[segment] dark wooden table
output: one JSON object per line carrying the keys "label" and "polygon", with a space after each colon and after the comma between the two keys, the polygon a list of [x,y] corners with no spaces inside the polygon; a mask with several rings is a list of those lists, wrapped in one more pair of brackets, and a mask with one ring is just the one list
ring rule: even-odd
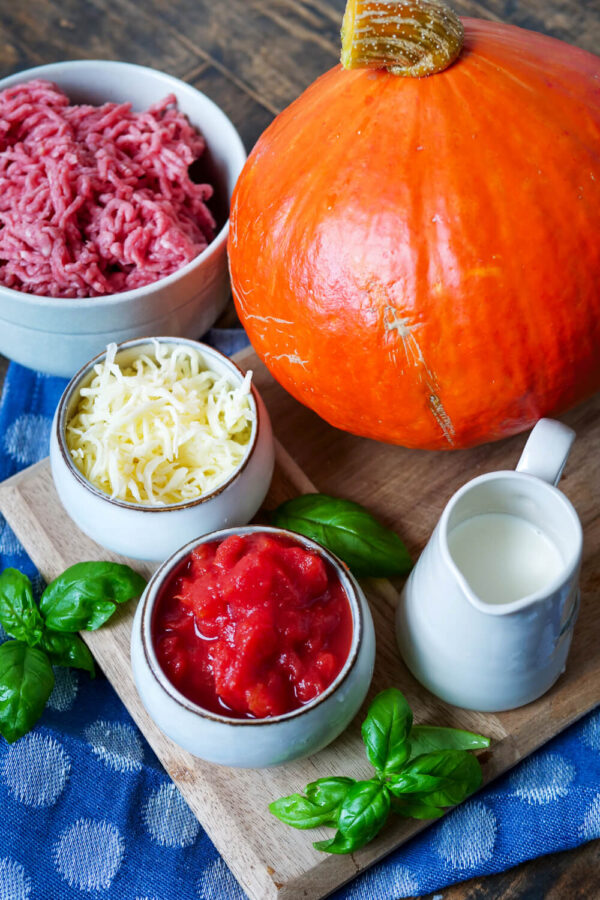
{"label": "dark wooden table", "polygon": [[[101,58],[125,60],[162,69],[194,84],[218,103],[233,120],[249,150],[271,119],[321,73],[333,65],[339,55],[339,31],[345,0],[143,0],[0,0],[0,77],[39,64],[75,58]],[[474,880],[437,893],[444,900],[593,900],[600,897],[600,842],[592,842],[584,847],[524,864],[502,875]],[[454,0],[454,6],[461,14],[505,21],[547,33],[597,53],[600,46],[600,0]],[[221,321],[225,325],[235,320],[232,308]],[[0,379],[7,364],[0,360]]]}

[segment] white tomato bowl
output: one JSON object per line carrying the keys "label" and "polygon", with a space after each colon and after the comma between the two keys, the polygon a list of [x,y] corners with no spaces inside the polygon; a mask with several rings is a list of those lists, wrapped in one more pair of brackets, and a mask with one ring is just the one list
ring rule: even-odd
{"label": "white tomato bowl", "polygon": [[[233,767],[256,768],[276,766],[316,753],[340,735],[358,712],[367,694],[372,678],[375,655],[375,636],[373,622],[367,600],[357,581],[339,559],[315,541],[282,529],[259,526],[250,526],[219,531],[188,543],[165,561],[152,577],[138,605],[132,629],[131,658],[135,684],[147,712],[162,731],[177,744],[195,756],[210,762]],[[153,640],[153,620],[161,589],[188,555],[202,543],[222,541],[233,535],[246,535],[254,532],[266,533],[290,538],[304,547],[317,553],[332,566],[346,594],[352,615],[352,635],[349,653],[340,672],[325,690],[308,703],[283,715],[264,718],[235,718],[208,711],[183,695],[171,682],[160,665]]]}
{"label": "white tomato bowl", "polygon": [[[91,483],[75,465],[67,444],[66,429],[79,401],[81,389],[88,386],[95,374],[94,367],[106,358],[105,350],[80,369],[68,384],[59,402],[52,424],[50,442],[50,462],[55,487],[64,509],[82,531],[103,547],[125,556],[160,563],[190,540],[225,527],[246,524],[258,511],[270,486],[274,465],[274,443],[270,419],[258,391],[252,385],[248,400],[253,417],[250,437],[241,462],[219,486],[195,499],[169,505],[153,506],[113,498]],[[188,346],[199,352],[207,366],[218,375],[226,376],[235,387],[242,384],[244,375],[234,362],[212,347],[192,340],[168,337],[134,339],[118,345],[114,362],[125,366],[144,353],[152,354],[156,341],[168,348]]]}
{"label": "white tomato bowl", "polygon": [[229,292],[226,252],[229,206],[232,191],[246,157],[241,138],[230,120],[216,104],[192,86],[160,71],[128,63],[103,60],[78,60],[45,65],[23,71],[0,80],[0,90],[34,79],[44,79],[53,82],[66,93],[72,103],[131,102],[135,112],[143,110],[172,92],[176,97],[179,109],[204,136],[207,145],[202,160],[210,170],[215,185],[215,202],[208,202],[217,220],[217,233],[205,250],[179,270],[151,284],[136,289],[99,297],[72,299],[38,296],[0,286],[0,353],[26,366],[46,373],[70,378],[85,362],[112,341],[120,342],[143,335],[170,334],[177,336],[200,336],[212,325],[227,303]]}

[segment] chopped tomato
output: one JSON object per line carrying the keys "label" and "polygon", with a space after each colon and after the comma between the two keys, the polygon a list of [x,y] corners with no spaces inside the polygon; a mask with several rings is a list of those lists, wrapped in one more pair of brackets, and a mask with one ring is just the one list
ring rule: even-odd
{"label": "chopped tomato", "polygon": [[333,566],[317,553],[288,537],[259,532],[201,545],[188,556],[161,589],[153,621],[153,639],[160,665],[181,693],[207,710],[241,718],[264,718],[290,712],[318,696],[336,679],[348,656],[352,635],[352,616],[348,598]]}

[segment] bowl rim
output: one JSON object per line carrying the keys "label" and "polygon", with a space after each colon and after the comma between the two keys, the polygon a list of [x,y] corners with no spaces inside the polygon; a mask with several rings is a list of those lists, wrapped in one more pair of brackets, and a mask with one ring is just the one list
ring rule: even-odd
{"label": "bowl rim", "polygon": [[[106,348],[82,366],[71,379],[62,394],[57,407],[53,427],[61,459],[69,472],[84,488],[99,499],[117,507],[133,511],[147,513],[161,513],[186,509],[198,506],[213,499],[232,485],[241,475],[247,466],[257,445],[258,437],[262,424],[258,391],[252,382],[249,399],[254,416],[251,434],[243,459],[228,477],[211,491],[195,499],[161,506],[153,506],[112,498],[94,485],[84,476],[73,462],[66,441],[67,411],[70,404],[85,378],[92,373],[95,365],[103,360],[107,354]],[[232,377],[241,383],[245,375],[241,368],[228,356],[215,348],[194,339],[164,336],[156,337],[151,336],[130,339],[116,344],[115,361],[121,352],[139,345],[150,345],[155,341],[166,344],[191,346],[198,350],[201,354],[220,358],[230,370]]]}
{"label": "bowl rim", "polygon": [[[361,605],[362,591],[358,583],[342,560],[320,543],[301,534],[273,526],[247,525],[219,530],[194,539],[183,546],[162,563],[152,576],[140,600],[141,611],[134,624],[140,634],[143,654],[150,674],[169,697],[188,712],[215,723],[236,727],[265,727],[293,720],[310,713],[333,696],[349,677],[356,665],[363,642],[364,630],[364,619]],[[309,702],[287,713],[272,717],[243,719],[221,715],[205,709],[187,698],[170,681],[158,661],[153,644],[151,628],[153,611],[161,588],[176,566],[200,544],[226,539],[230,536],[264,532],[285,536],[316,552],[333,566],[345,592],[351,610],[353,626],[350,650],[342,668],[328,687]]]}
{"label": "bowl rim", "polygon": [[[44,64],[17,72],[0,79],[0,91],[32,79],[46,77],[51,81],[51,72],[63,69],[92,68],[99,65],[109,68],[118,67],[129,71],[134,70],[142,76],[158,76],[174,88],[196,94],[200,101],[213,108],[214,112],[222,118],[225,128],[231,130],[228,138],[223,144],[229,159],[234,161],[233,169],[238,173],[233,177],[235,182],[247,158],[247,154],[240,135],[232,121],[218,104],[191,84],[159,69],[118,60],[84,59],[62,61]],[[12,300],[35,306],[57,306],[67,311],[89,307],[109,306],[143,297],[156,289],[167,288],[189,273],[219,250],[227,240],[230,220],[230,214],[220,229],[199,254],[183,266],[168,275],[140,287],[104,295],[76,298],[53,297],[48,295],[38,295],[0,285],[0,292]],[[228,208],[230,209],[232,192],[228,192]]]}

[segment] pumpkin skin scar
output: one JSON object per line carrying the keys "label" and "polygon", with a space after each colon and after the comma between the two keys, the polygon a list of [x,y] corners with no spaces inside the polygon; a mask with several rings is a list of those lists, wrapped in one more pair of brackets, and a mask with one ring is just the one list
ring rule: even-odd
{"label": "pumpkin skin scar", "polygon": [[245,316],[247,319],[265,323],[272,322],[280,324],[289,325],[294,325],[295,323],[293,321],[275,317],[276,316],[269,316],[271,315],[263,316],[253,314]]}
{"label": "pumpkin skin scar", "polygon": [[282,359],[286,359],[291,364],[295,365],[299,365],[306,369],[307,367],[308,360],[302,360],[298,354],[280,354],[276,356],[269,354],[265,354],[270,360],[276,361]]}
{"label": "pumpkin skin scar", "polygon": [[398,310],[390,306],[386,306],[384,312],[390,314],[391,318],[384,320],[384,326],[387,331],[397,331],[403,340],[409,337],[411,333],[421,327],[423,323],[410,323],[409,317],[402,317],[398,316]]}
{"label": "pumpkin skin scar", "polygon": [[[445,409],[439,395],[439,385],[435,375],[426,364],[421,348],[413,332],[422,327],[423,323],[411,323],[409,317],[399,315],[399,311],[391,306],[385,306],[384,311],[384,328],[388,333],[394,332],[400,336],[408,364],[417,369],[418,378],[428,391],[428,406],[449,445],[453,448],[455,431],[452,421]],[[393,350],[391,355],[395,357]]]}
{"label": "pumpkin skin scar", "polygon": [[246,289],[241,280],[234,287],[232,283],[232,293],[234,300],[245,313],[245,306],[247,299],[251,297],[253,290],[252,288]]}
{"label": "pumpkin skin scar", "polygon": [[444,408],[438,394],[432,393],[429,398],[429,407],[433,416],[440,427],[444,436],[451,447],[455,446],[453,438],[455,431],[451,420]]}

